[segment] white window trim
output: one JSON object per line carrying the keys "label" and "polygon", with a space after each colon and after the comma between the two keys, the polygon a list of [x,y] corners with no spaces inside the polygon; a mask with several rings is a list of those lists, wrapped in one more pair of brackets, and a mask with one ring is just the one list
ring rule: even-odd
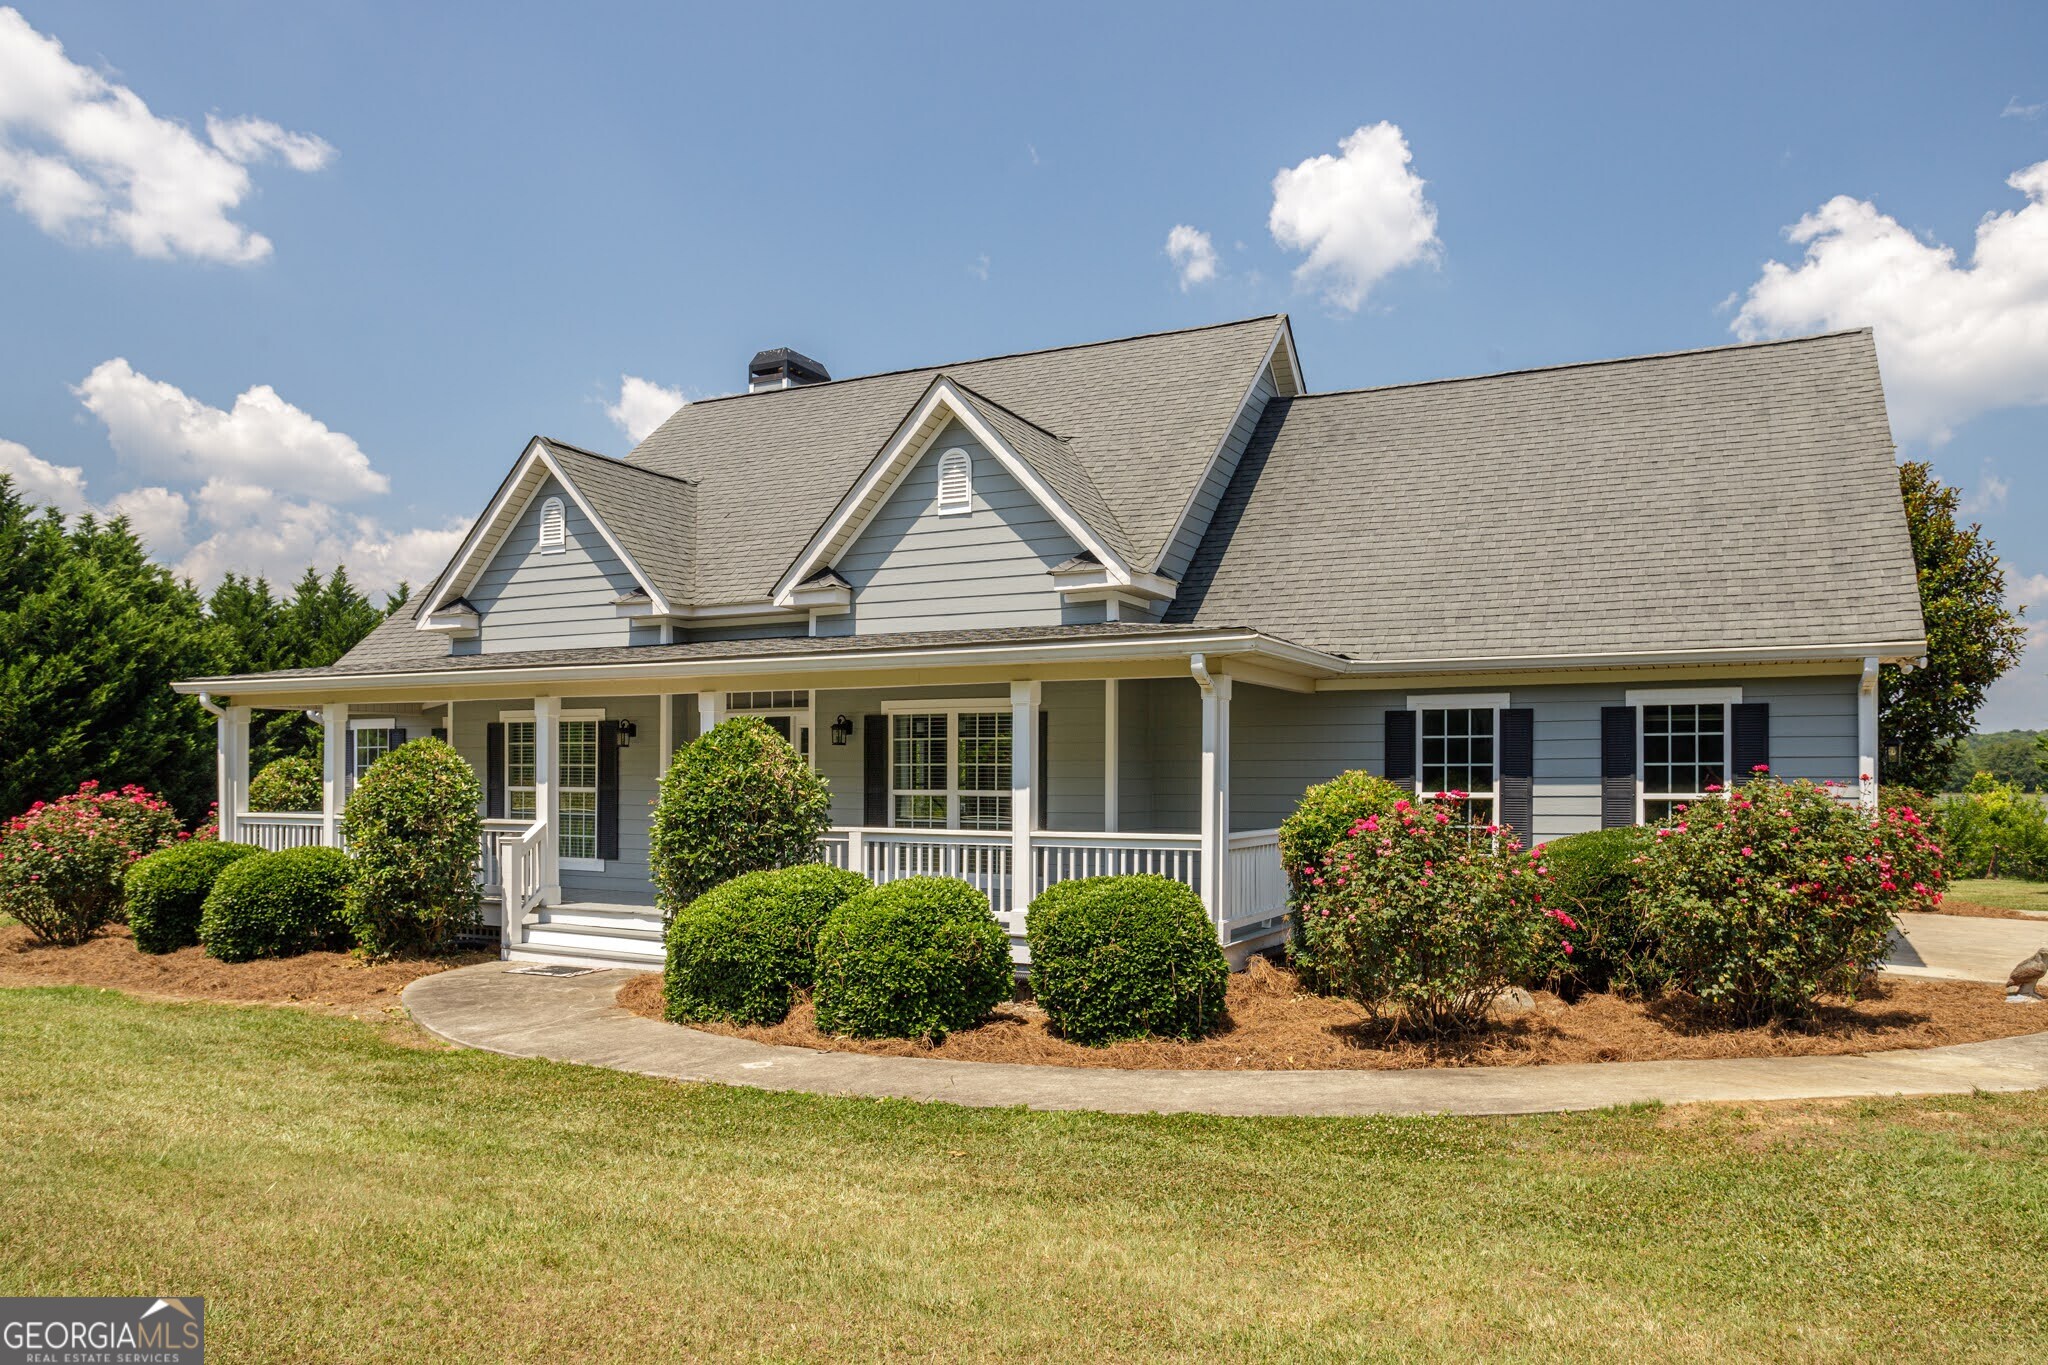
{"label": "white window trim", "polygon": [[[601,722],[606,719],[606,710],[601,707],[559,711],[556,722],[594,721]],[[561,869],[572,871],[603,872],[607,866],[606,860],[559,857],[558,864]],[[532,709],[524,710],[503,710],[498,713],[500,722],[537,722],[537,715]],[[509,810],[509,754],[506,768],[508,777],[507,804]],[[560,762],[559,739],[556,746],[557,768]],[[558,775],[555,785],[559,794],[560,785]],[[559,845],[560,831],[557,827],[556,838]]]}
{"label": "white window trim", "polygon": [[[935,513],[942,516],[969,514],[973,511],[973,461],[971,452],[964,447],[955,446],[947,449],[939,455],[936,467],[937,477],[937,495],[935,503]],[[963,496],[953,499],[947,497],[947,465],[957,456],[962,470],[960,484]]]}
{"label": "white window trim", "polygon": [[[1644,707],[1659,705],[1721,705],[1723,713],[1723,789],[1733,784],[1733,745],[1732,706],[1742,701],[1742,687],[1630,689],[1625,693],[1625,704],[1635,710],[1635,824],[1646,824],[1647,791],[1646,787]],[[1658,800],[1681,800],[1689,798],[1660,794]],[[1690,797],[1696,801],[1703,793]]]}
{"label": "white window trim", "polygon": [[1461,693],[1408,695],[1406,709],[1416,713],[1415,742],[1415,788],[1419,797],[1433,795],[1423,781],[1425,766],[1423,752],[1424,738],[1420,712],[1428,710],[1491,710],[1493,714],[1492,752],[1493,756],[1490,790],[1486,795],[1491,807],[1491,823],[1500,824],[1500,782],[1501,736],[1500,712],[1510,707],[1510,693]]}
{"label": "white window trim", "polygon": [[799,726],[808,733],[809,752],[803,754],[812,771],[818,771],[819,755],[819,737],[817,723],[817,689],[809,689],[810,703],[805,708],[783,707],[777,708],[725,707],[723,716],[749,715],[764,718],[787,717],[792,725],[792,744],[797,741],[796,730]]}
{"label": "white window trim", "polygon": [[397,728],[397,720],[393,717],[373,718],[349,719],[348,724],[349,731],[364,730],[388,730]]}
{"label": "white window trim", "polygon": [[[947,831],[980,834],[1008,833],[1014,830],[1017,817],[1014,807],[1010,813],[1010,824],[1003,830],[968,830],[958,824],[958,799],[964,794],[979,796],[1011,795],[1010,791],[962,793],[958,785],[958,717],[962,714],[999,713],[1006,716],[1013,715],[1010,697],[987,697],[884,701],[881,707],[883,714],[890,719],[888,765],[889,798],[887,815],[889,828],[919,829],[928,827],[896,825],[896,798],[898,791],[894,784],[894,716],[901,714],[946,714],[949,718],[946,748],[947,785],[943,793],[947,800]],[[1016,736],[1012,733],[1012,761],[1014,765]]]}
{"label": "white window trim", "polygon": [[[347,782],[351,793],[360,781],[364,768],[359,759],[356,740],[357,733],[364,731],[387,733],[398,728],[398,720],[394,717],[365,717],[349,719],[347,726],[349,736],[346,763]],[[392,751],[387,739],[386,755]]]}

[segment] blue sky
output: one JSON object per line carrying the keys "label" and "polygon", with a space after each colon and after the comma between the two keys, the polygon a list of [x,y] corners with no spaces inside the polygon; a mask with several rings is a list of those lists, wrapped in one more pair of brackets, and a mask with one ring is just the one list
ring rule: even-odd
{"label": "blue sky", "polygon": [[[2048,8],[1854,6],[1287,8],[1282,22],[1256,6],[674,7],[52,4],[20,1],[0,25],[0,462],[53,503],[129,510],[160,556],[205,579],[231,566],[288,575],[310,557],[345,558],[366,581],[423,580],[533,432],[623,454],[649,402],[732,391],[754,349],[792,344],[843,375],[1288,310],[1313,388],[1359,386],[1875,323],[1900,446],[1961,486],[2006,559],[2015,596],[2048,613],[2048,201],[2048,143]],[[2048,726],[2048,633],[2001,687],[1982,724]]]}

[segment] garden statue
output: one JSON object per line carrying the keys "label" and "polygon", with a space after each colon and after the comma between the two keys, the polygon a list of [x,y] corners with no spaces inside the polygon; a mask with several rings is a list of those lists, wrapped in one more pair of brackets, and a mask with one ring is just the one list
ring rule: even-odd
{"label": "garden statue", "polygon": [[2038,987],[2044,975],[2048,975],[2048,946],[2044,946],[2015,967],[2007,980],[2008,1003],[2031,1003],[2042,1000]]}

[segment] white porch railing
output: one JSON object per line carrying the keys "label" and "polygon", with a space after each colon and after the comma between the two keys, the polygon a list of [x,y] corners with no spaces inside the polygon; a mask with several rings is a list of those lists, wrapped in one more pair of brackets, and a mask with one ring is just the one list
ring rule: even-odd
{"label": "white porch railing", "polygon": [[992,832],[853,827],[831,829],[821,841],[821,855],[830,864],[856,871],[878,884],[916,876],[946,876],[964,880],[988,897],[992,910],[1001,918],[1012,913],[1011,836],[1005,832]]}
{"label": "white porch railing", "polygon": [[235,818],[236,840],[269,851],[318,846],[323,843],[324,816],[318,812],[238,812]]}
{"label": "white porch railing", "polygon": [[522,917],[540,903],[544,889],[544,860],[546,825],[536,821],[517,832],[496,832],[497,860],[502,914],[501,925],[502,942],[508,948],[518,945]]}
{"label": "white porch railing", "polygon": [[1099,876],[1151,874],[1179,881],[1200,893],[1201,836],[1193,834],[1140,834],[1077,832],[1045,832],[1032,835],[1037,890],[1059,882]]}
{"label": "white porch railing", "polygon": [[530,821],[486,818],[483,823],[477,867],[477,882],[487,895],[497,894],[502,888],[500,861],[500,841],[503,836],[524,834],[530,826]]}
{"label": "white porch railing", "polygon": [[1289,889],[1280,853],[1278,829],[1234,833],[1229,839],[1227,864],[1229,917],[1222,928],[1227,941],[1235,926],[1265,922],[1288,911]]}

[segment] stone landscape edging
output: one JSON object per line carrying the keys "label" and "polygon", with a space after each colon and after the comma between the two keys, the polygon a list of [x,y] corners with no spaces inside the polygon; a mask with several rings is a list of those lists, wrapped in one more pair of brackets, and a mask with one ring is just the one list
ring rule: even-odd
{"label": "stone landscape edging", "polygon": [[712,1034],[634,1015],[614,1000],[627,971],[604,971],[563,979],[521,973],[502,961],[422,977],[405,987],[403,1002],[423,1029],[451,1044],[513,1056],[591,1065],[668,1079],[837,1096],[939,1101],[970,1106],[1115,1113],[1196,1113],[1239,1116],[1498,1115],[1595,1109],[1644,1102],[1764,1101],[2021,1091],[2048,1088],[2048,1032],[1967,1044],[1845,1055],[1386,1070],[1133,1070],[961,1061],[816,1051]]}

